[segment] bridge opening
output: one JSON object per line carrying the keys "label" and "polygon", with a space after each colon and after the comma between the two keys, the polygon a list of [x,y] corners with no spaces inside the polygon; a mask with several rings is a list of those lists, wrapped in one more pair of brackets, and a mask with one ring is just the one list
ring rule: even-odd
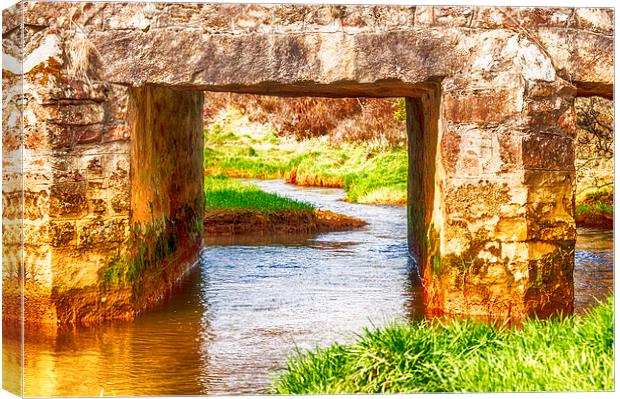
{"label": "bridge opening", "polygon": [[[369,163],[377,153],[385,159],[374,163],[374,168],[384,168],[383,176],[371,176],[369,186],[376,185],[376,190],[354,192],[356,202],[380,202],[379,195],[386,195],[388,200],[406,206],[408,248],[420,267],[437,248],[429,248],[429,231],[433,230],[432,215],[437,205],[434,201],[435,179],[435,157],[438,140],[438,122],[439,112],[436,87],[431,84],[413,89],[389,83],[362,87],[335,87],[331,85],[302,88],[285,85],[273,86],[269,89],[238,88],[233,91],[243,94],[230,94],[183,90],[172,87],[150,86],[130,89],[129,116],[132,131],[131,150],[131,226],[139,231],[136,241],[146,242],[147,252],[152,253],[159,245],[162,258],[172,259],[177,266],[163,274],[167,285],[183,272],[180,268],[195,259],[202,241],[201,237],[205,200],[205,175],[224,175],[240,177],[277,177],[302,185],[317,185],[355,188],[356,178],[345,170],[354,166],[360,175],[365,173],[364,163]],[[320,118],[319,109],[326,106],[325,115],[335,110],[362,118],[363,108],[375,106],[382,101],[383,109],[391,101],[392,130],[403,128],[401,132],[375,130],[360,139],[368,145],[355,147],[350,144],[321,159],[316,156],[320,151],[329,152],[329,145],[325,145],[328,124],[334,125],[339,115],[332,115],[329,123],[320,123],[312,118]],[[310,126],[293,139],[282,140],[271,132],[262,133],[234,131],[222,125],[233,120],[214,122],[213,108],[239,100],[236,110],[254,108],[254,117],[280,118],[280,127]],[[299,116],[285,109],[275,110],[280,99],[294,103],[298,107],[314,107],[314,115]],[[290,147],[293,143],[308,146],[311,142],[318,147],[297,153]],[[356,127],[351,125],[342,135],[354,135]],[[149,274],[145,272],[145,288],[151,285]],[[302,139],[313,133],[324,138]],[[148,287],[144,292],[143,301],[149,302]],[[338,137],[341,142],[352,141],[346,137]],[[205,131],[205,113],[209,123]],[[250,94],[270,94],[261,97]]]}

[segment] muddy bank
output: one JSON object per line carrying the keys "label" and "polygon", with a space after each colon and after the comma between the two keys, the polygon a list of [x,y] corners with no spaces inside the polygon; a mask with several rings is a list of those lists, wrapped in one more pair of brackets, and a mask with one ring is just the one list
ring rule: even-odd
{"label": "muddy bank", "polygon": [[577,215],[575,218],[577,228],[578,227],[588,227],[608,229],[613,229],[613,215],[604,214],[603,212],[598,214],[589,214]]}
{"label": "muddy bank", "polygon": [[589,193],[581,198],[577,199],[575,218],[577,227],[591,227],[609,229],[613,229],[614,201],[614,194],[612,190],[600,190]]}
{"label": "muddy bank", "polygon": [[365,226],[368,223],[360,219],[324,210],[316,210],[312,212],[294,211],[284,211],[264,214],[249,210],[237,210],[224,209],[220,210],[205,210],[204,229],[205,235],[275,234],[308,234],[333,231],[345,231]]}

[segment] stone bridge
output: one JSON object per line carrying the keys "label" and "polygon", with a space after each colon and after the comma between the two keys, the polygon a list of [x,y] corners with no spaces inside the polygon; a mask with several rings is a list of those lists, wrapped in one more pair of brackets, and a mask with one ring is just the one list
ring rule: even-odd
{"label": "stone bridge", "polygon": [[3,303],[6,317],[19,320],[23,286],[24,320],[29,323],[86,323],[109,319],[130,319],[157,301],[196,260],[203,233],[203,90],[292,96],[368,97],[406,97],[409,141],[409,246],[420,267],[428,314],[467,314],[517,318],[573,311],[574,215],[574,168],[575,96],[613,96],[613,11],[609,9],[540,8],[166,4],[158,3],[50,3],[29,1],[3,11]]}

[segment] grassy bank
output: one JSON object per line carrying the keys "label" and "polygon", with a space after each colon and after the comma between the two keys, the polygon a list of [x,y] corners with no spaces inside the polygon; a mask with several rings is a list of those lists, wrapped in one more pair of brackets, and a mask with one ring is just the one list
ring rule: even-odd
{"label": "grassy bank", "polygon": [[431,324],[425,321],[415,324],[396,324],[362,333],[354,343],[345,345],[338,344],[312,352],[297,353],[289,360],[284,373],[278,376],[273,387],[274,393],[285,394],[410,392],[480,392],[613,390],[613,346],[613,297],[592,309],[589,314],[545,321],[527,320],[521,328],[497,328],[470,321],[453,321]]}
{"label": "grassy bank", "polygon": [[613,213],[614,209],[613,200],[613,190],[598,190],[587,194],[577,199],[575,219],[578,226],[585,227],[590,227],[613,228]]}
{"label": "grassy bank", "polygon": [[302,185],[333,187],[342,187],[347,191],[347,200],[363,203],[379,203],[406,204],[407,154],[405,148],[396,148],[388,146],[378,140],[354,144],[345,142],[335,145],[326,137],[299,139],[292,136],[281,137],[274,131],[264,125],[251,122],[234,108],[230,108],[222,119],[210,125],[205,131],[205,169],[207,173],[236,177],[269,178],[283,178],[290,182]]}
{"label": "grassy bank", "polygon": [[207,210],[228,209],[238,209],[248,210],[263,214],[283,212],[314,212],[314,207],[307,203],[295,200],[275,194],[265,192],[256,186],[249,184],[244,184],[238,181],[222,176],[205,176],[205,206]]}
{"label": "grassy bank", "polygon": [[[208,173],[236,177],[263,178],[282,178],[289,182],[301,185],[345,188],[347,200],[360,203],[391,204],[405,205],[407,197],[407,153],[404,145],[388,145],[384,140],[367,138],[354,142],[342,141],[335,144],[329,136],[302,138],[295,135],[281,135],[266,124],[251,121],[248,116],[233,107],[228,107],[219,118],[205,129],[205,169]],[[613,190],[598,191],[577,195],[576,215],[577,226],[613,228]],[[589,174],[597,175],[596,168],[580,164],[581,179],[578,183],[578,193],[587,192],[583,188],[592,183],[592,178],[584,177]]]}
{"label": "grassy bank", "polygon": [[205,176],[205,205],[204,230],[207,235],[222,235],[279,233],[286,234],[344,230],[359,227],[367,224],[361,220],[343,215],[317,209],[306,203],[263,191],[255,185],[244,184],[238,181],[222,176]]}

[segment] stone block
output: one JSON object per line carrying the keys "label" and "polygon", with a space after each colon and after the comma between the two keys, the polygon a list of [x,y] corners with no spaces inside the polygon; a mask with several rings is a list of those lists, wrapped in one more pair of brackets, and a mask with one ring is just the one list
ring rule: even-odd
{"label": "stone block", "polygon": [[129,125],[125,123],[120,124],[108,125],[103,135],[102,141],[105,143],[116,141],[129,141],[131,133],[130,134],[130,129]]}
{"label": "stone block", "polygon": [[541,7],[524,7],[520,8],[515,8],[518,14],[513,16],[521,26],[529,28],[548,27],[573,27],[574,25],[573,15],[576,9],[572,8]]}
{"label": "stone block", "polygon": [[26,25],[45,26],[60,26],[67,27],[69,24],[69,18],[72,17],[71,21],[83,27],[90,25],[97,27],[101,20],[101,14],[107,4],[90,2],[72,3],[40,2],[29,2],[25,4],[24,22]]}
{"label": "stone block", "polygon": [[579,27],[601,33],[613,35],[614,29],[614,10],[610,8],[591,8],[577,7],[575,10],[575,15],[576,21]]}
{"label": "stone block", "polygon": [[23,218],[29,220],[35,220],[42,219],[49,211],[51,212],[50,192],[46,190],[34,191],[27,191],[25,190],[23,194]]}
{"label": "stone block", "polygon": [[475,28],[493,29],[504,28],[513,28],[517,27],[516,19],[510,17],[516,14],[516,9],[512,7],[476,7],[471,26]]}
{"label": "stone block", "polygon": [[523,102],[522,94],[516,90],[498,90],[490,91],[456,92],[445,93],[444,98],[444,113],[443,117],[447,121],[455,123],[468,123],[491,124],[502,122],[522,112]]}
{"label": "stone block", "polygon": [[112,208],[117,214],[121,215],[121,214],[125,215],[129,213],[131,204],[130,199],[130,192],[128,186],[127,189],[118,189],[114,188],[111,193],[110,204]]}
{"label": "stone block", "polygon": [[[200,17],[201,25],[204,32],[211,33],[231,33],[233,29],[231,14],[231,8],[237,5],[229,4],[216,5],[214,4],[202,4],[202,9]],[[276,13],[278,12],[274,10],[274,18],[277,18]]]}
{"label": "stone block", "polygon": [[522,145],[523,139],[523,135],[521,132],[505,131],[500,131],[495,135],[496,145],[493,150],[498,153],[499,159],[497,161],[499,165],[499,172],[512,172],[522,169],[523,165],[523,149]]}
{"label": "stone block", "polygon": [[[511,262],[527,262],[529,259],[529,244],[526,242],[502,242],[502,248],[501,257],[510,261]],[[518,279],[526,277],[527,276],[518,276],[517,280]]]}
{"label": "stone block", "polygon": [[235,9],[236,12],[230,14],[231,17],[232,27],[234,31],[250,32],[271,32],[271,22],[273,18],[272,13],[273,11],[271,6],[260,4],[244,4]]}
{"label": "stone block", "polygon": [[127,30],[148,31],[151,27],[153,23],[153,19],[160,13],[155,3],[129,3],[123,4],[118,3],[114,4],[109,4],[104,13],[103,18],[103,30]]}
{"label": "stone block", "polygon": [[4,220],[22,220],[22,208],[23,204],[21,192],[3,192],[2,195],[3,206],[2,209],[2,216]]}
{"label": "stone block", "polygon": [[128,117],[127,111],[128,103],[128,89],[123,86],[111,84],[108,91],[107,96],[107,104],[106,104],[110,119],[118,123],[126,122]]}
{"label": "stone block", "polygon": [[7,247],[11,245],[16,245],[20,246],[22,243],[22,229],[26,230],[25,229],[21,219],[7,219],[3,218],[2,225],[2,243],[3,247]]}
{"label": "stone block", "polygon": [[374,28],[376,19],[372,7],[362,6],[356,6],[350,5],[345,8],[343,15],[338,17],[343,28],[349,31],[361,30],[365,28]]}
{"label": "stone block", "polygon": [[509,203],[511,199],[509,194],[510,188],[506,185],[498,182],[486,181],[481,181],[454,185],[446,184],[443,197],[445,213],[453,218],[457,218],[474,222],[482,219],[495,217],[499,213],[501,204]]}
{"label": "stone block", "polygon": [[526,96],[533,99],[547,98],[551,98],[555,96],[561,97],[564,104],[571,104],[566,100],[577,95],[577,88],[568,82],[562,80],[558,80],[554,82],[534,81],[528,82]]}
{"label": "stone block", "polygon": [[79,166],[79,158],[76,156],[60,156],[52,159],[51,160],[52,175],[54,182],[78,182],[83,180],[83,176]]}
{"label": "stone block", "polygon": [[70,216],[77,217],[85,215],[88,209],[86,192],[87,186],[86,182],[80,181],[75,182],[65,182],[52,184],[50,191],[50,196],[49,215],[53,217],[66,217]]}
{"label": "stone block", "polygon": [[88,200],[89,214],[97,215],[98,216],[102,216],[106,214],[108,209],[107,208],[107,201],[104,199],[100,198],[96,198],[92,199],[92,198]]}
{"label": "stone block", "polygon": [[437,26],[462,27],[470,25],[475,12],[475,7],[461,6],[456,7],[454,6],[435,6],[433,9],[433,25]]}
{"label": "stone block", "polygon": [[382,31],[387,30],[402,29],[414,27],[414,22],[416,7],[412,6],[391,6],[376,6],[372,7],[372,12],[375,19],[375,28]]}
{"label": "stone block", "polygon": [[24,245],[41,245],[46,244],[50,242],[50,227],[49,222],[42,220],[30,221],[32,220],[28,220],[23,223],[23,235]]}
{"label": "stone block", "polygon": [[304,10],[305,17],[304,15],[305,26],[309,28],[312,31],[324,31],[327,26],[334,25],[335,19],[342,17],[346,11],[346,6],[339,5],[337,6],[327,6],[315,4],[307,6]]}
{"label": "stone block", "polygon": [[459,158],[461,141],[461,136],[456,129],[448,127],[444,132],[441,138],[440,149],[442,164],[445,171],[449,174],[454,174],[456,171],[457,162]]}
{"label": "stone block", "polygon": [[[99,269],[107,263],[111,255],[109,250],[94,248],[82,249],[59,247],[53,249],[51,259],[51,270],[54,276],[54,289],[55,297],[58,298],[69,292],[73,291],[71,296],[75,300],[79,302],[80,297],[91,288],[97,288],[99,281]],[[72,321],[70,320],[60,320],[65,323]]]}
{"label": "stone block", "polygon": [[528,228],[528,240],[574,242],[576,232],[574,218],[574,195],[575,173],[569,171],[565,172],[561,171],[552,172],[548,171],[535,171],[531,170],[525,172],[525,183],[528,188],[527,210]]}
{"label": "stone block", "polygon": [[102,164],[105,171],[106,175],[110,180],[111,187],[117,183],[121,183],[125,181],[129,178],[130,160],[130,154],[117,153],[115,154],[106,154],[102,156]]}
{"label": "stone block", "polygon": [[[164,28],[173,27],[181,25],[188,29],[200,29],[203,23],[203,19],[206,14],[203,10],[208,4],[184,4],[167,4],[166,7],[157,7],[157,12],[150,12],[150,21],[144,21],[135,28],[143,30],[150,28]],[[149,18],[149,14],[145,13],[145,18]],[[151,22],[149,26],[148,22]]]}
{"label": "stone block", "polygon": [[503,243],[514,242],[522,242],[527,240],[528,236],[528,225],[526,217],[522,216],[523,217],[511,218],[500,218],[496,226],[494,237]]}
{"label": "stone block", "polygon": [[495,178],[510,173],[514,173],[523,169],[522,154],[523,132],[503,126],[480,127],[474,124],[460,125],[447,124],[440,141],[441,161],[447,176],[462,178],[472,177],[483,178]]}
{"label": "stone block", "polygon": [[574,171],[575,167],[575,158],[574,139],[571,137],[549,134],[532,134],[524,137],[523,142],[523,164],[526,169],[539,169],[553,171],[557,170]]}
{"label": "stone block", "polygon": [[528,123],[533,129],[552,130],[562,128],[562,122],[564,117],[572,112],[574,101],[572,97],[550,96],[527,100],[526,104]]}
{"label": "stone block", "polygon": [[530,246],[528,266],[528,274],[529,280],[524,300],[528,314],[546,317],[558,312],[569,313],[573,312],[574,289],[573,284],[574,242],[559,244],[544,242],[530,242]]}
{"label": "stone block", "polygon": [[76,242],[76,225],[75,221],[51,221],[50,224],[50,242],[53,247],[66,247],[71,245],[75,246]]}
{"label": "stone block", "polygon": [[89,155],[82,157],[79,161],[79,168],[82,172],[82,175],[87,179],[100,178],[104,177],[103,164],[103,160],[102,162],[103,155]]}
{"label": "stone block", "polygon": [[124,242],[127,237],[128,231],[128,220],[125,218],[99,218],[91,220],[81,220],[77,222],[78,241],[77,244],[78,249],[82,249],[97,246],[105,246],[111,244],[118,244]]}
{"label": "stone block", "polygon": [[423,27],[430,26],[434,23],[433,12],[433,6],[416,6],[414,16],[414,26],[419,27]]}
{"label": "stone block", "polygon": [[94,103],[86,102],[79,104],[70,104],[48,105],[41,107],[41,113],[38,118],[58,124],[69,126],[82,125],[90,125],[103,122],[104,118],[104,105],[100,103]]}

